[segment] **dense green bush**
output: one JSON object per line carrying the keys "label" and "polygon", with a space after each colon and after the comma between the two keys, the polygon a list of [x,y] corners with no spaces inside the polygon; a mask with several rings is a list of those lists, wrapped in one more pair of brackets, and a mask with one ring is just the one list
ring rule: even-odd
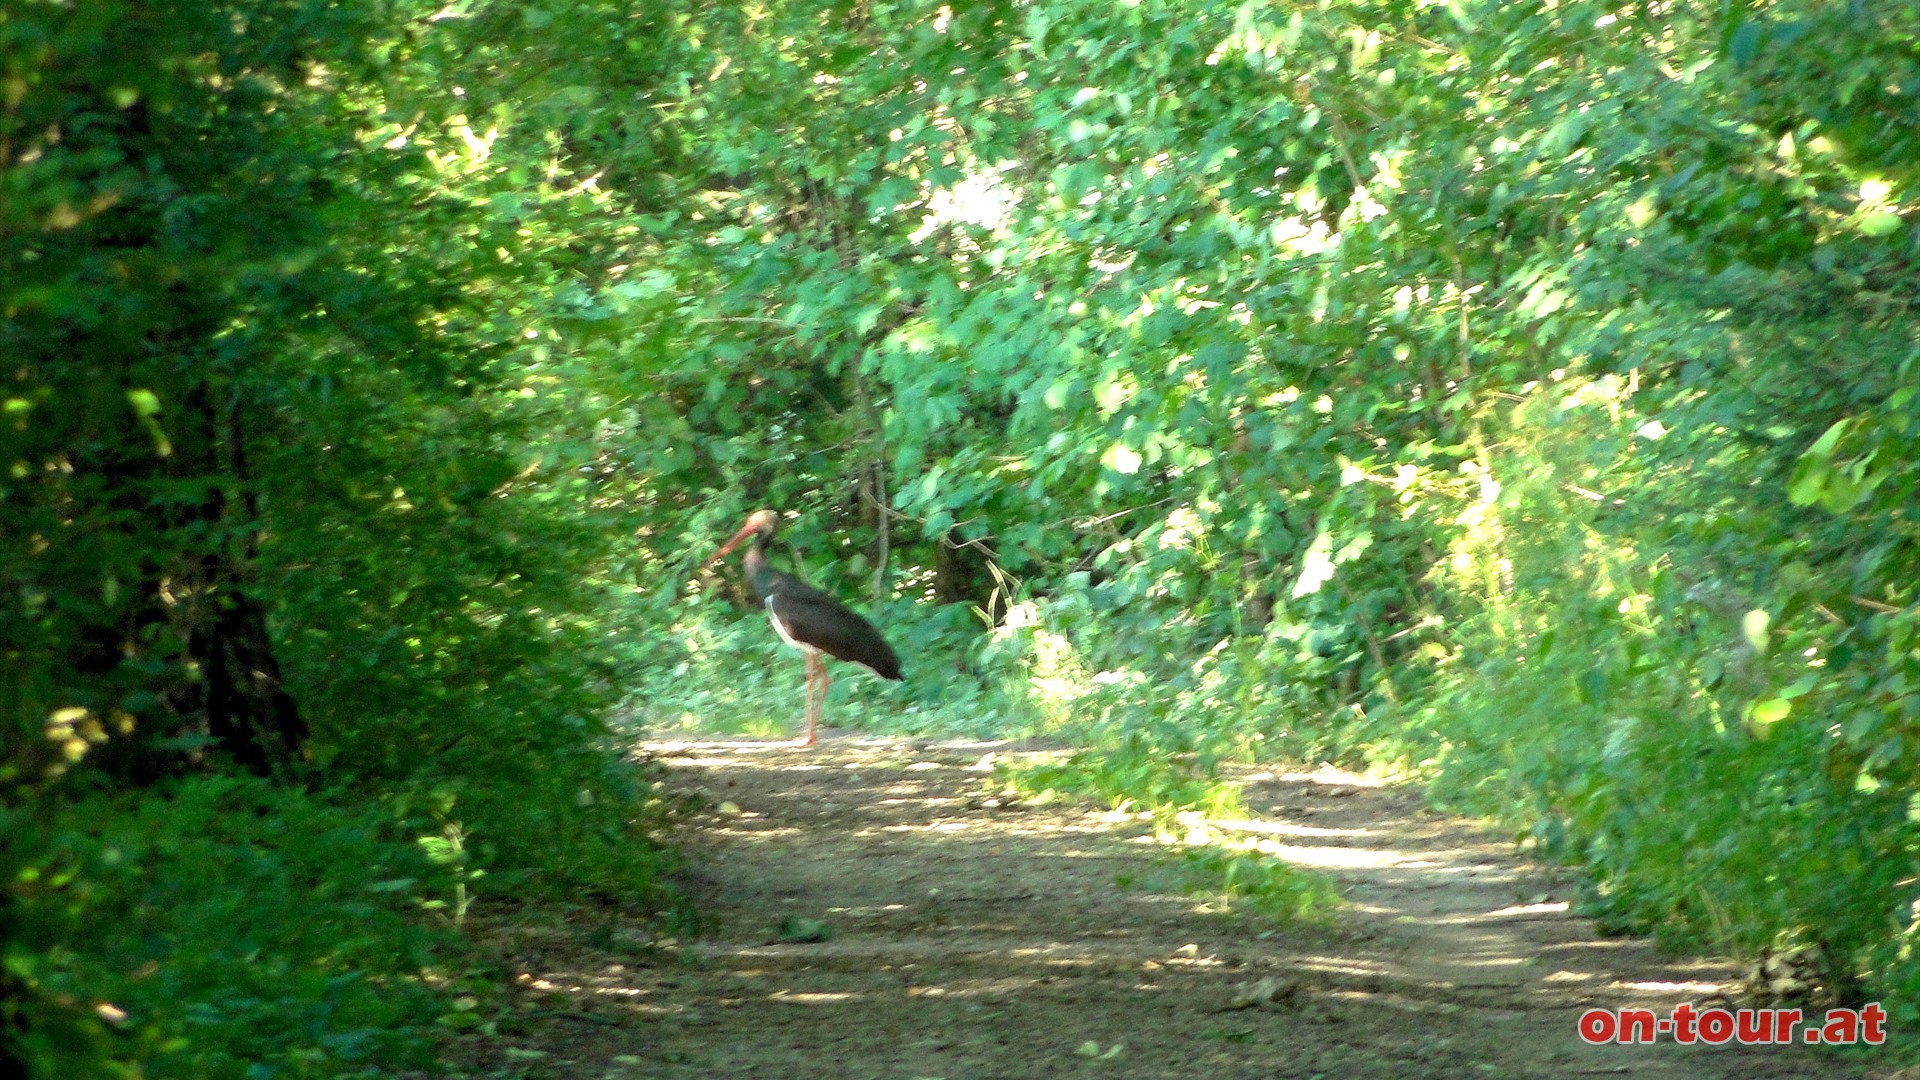
{"label": "dense green bush", "polygon": [[[1592,906],[1613,924],[1728,949],[1817,941],[1912,1020],[1920,731],[1916,575],[1915,127],[1920,17],[1903,5],[1320,2],[1261,7],[1204,0],[780,3],[725,10],[606,3],[14,5],[0,21],[0,503],[0,785],[34,827],[6,840],[7,919],[67,931],[26,876],[113,831],[76,808],[136,823],[200,789],[178,775],[224,764],[326,792],[246,796],[365,832],[371,866],[438,854],[436,889],[645,898],[657,857],[631,854],[654,810],[646,783],[609,746],[607,723],[784,731],[800,710],[800,667],[700,560],[756,506],[790,509],[782,557],[879,620],[905,655],[906,687],[841,680],[829,716],[875,729],[1052,735],[1089,749],[1047,784],[1146,806],[1204,806],[1223,760],[1298,756],[1422,771],[1441,800],[1489,814],[1590,875]],[[10,953],[0,1003],[93,1061],[160,1060],[46,981],[103,962],[81,950],[54,969]],[[427,1000],[400,990],[342,1013],[413,1024]],[[212,874],[225,856],[158,836],[136,848]],[[426,938],[398,913],[425,895],[396,891],[392,935]],[[122,873],[81,854],[76,886]],[[287,970],[345,973],[291,946]]]}
{"label": "dense green bush", "polygon": [[[0,374],[0,919],[0,1059],[40,1077],[366,1075],[434,1060],[436,1022],[465,991],[471,957],[449,931],[474,903],[601,900],[641,913],[663,901],[653,785],[605,727],[627,679],[620,657],[632,480],[611,468],[617,411],[575,367],[604,330],[581,313],[583,284],[605,276],[622,224],[603,191],[554,157],[571,130],[552,87],[501,61],[541,38],[515,5],[236,3],[13,4],[0,14],[0,335],[10,359]],[[602,35],[630,63],[616,71],[583,54],[573,75],[631,99],[645,53]],[[611,10],[578,5],[576,18],[613,18]],[[674,39],[638,39],[665,56]]]}
{"label": "dense green bush", "polygon": [[34,823],[15,813],[7,824],[31,856],[13,869],[18,926],[7,942],[6,962],[56,1000],[94,1003],[116,1033],[112,1057],[142,1062],[142,1074],[157,1077],[334,1076],[432,1060],[434,1018],[450,1008],[427,980],[459,979],[460,950],[450,941],[450,923],[422,918],[423,904],[447,905],[454,895],[457,868],[436,861],[413,839],[434,823],[393,803],[365,806],[341,790],[309,795],[252,779],[206,778],[130,795],[101,794],[82,799],[57,818]]}
{"label": "dense green bush", "polygon": [[[907,5],[774,7],[741,24],[718,20],[694,47],[727,73],[690,89],[687,152],[719,172],[699,213],[659,230],[658,268],[700,288],[681,353],[635,372],[658,409],[660,511],[694,511],[708,535],[756,503],[805,509],[788,534],[835,590],[972,606],[990,617],[906,653],[938,656],[942,682],[980,682],[1013,733],[1058,730],[1094,742],[1065,782],[1154,802],[1225,756],[1313,755],[1426,771],[1441,799],[1500,817],[1591,873],[1594,905],[1616,923],[1741,951],[1778,941],[1821,942],[1911,1011],[1916,775],[1914,357],[1913,105],[1918,24],[1908,9],[1814,4],[1704,5],[1326,3],[1261,8],[1170,0],[1123,5],[1064,2],[934,12]],[[680,634],[728,634],[681,610]]]}

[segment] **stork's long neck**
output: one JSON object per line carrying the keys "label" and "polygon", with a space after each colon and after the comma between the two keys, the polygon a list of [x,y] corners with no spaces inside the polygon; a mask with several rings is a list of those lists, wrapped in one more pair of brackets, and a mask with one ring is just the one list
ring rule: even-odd
{"label": "stork's long neck", "polygon": [[769,531],[761,531],[756,534],[743,560],[743,565],[747,579],[754,589],[764,601],[768,576],[772,570],[767,559],[767,547],[770,536]]}

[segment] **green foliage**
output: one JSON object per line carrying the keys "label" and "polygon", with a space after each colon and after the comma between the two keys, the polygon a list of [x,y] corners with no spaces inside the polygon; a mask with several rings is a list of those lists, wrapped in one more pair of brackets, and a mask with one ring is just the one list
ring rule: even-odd
{"label": "green foliage", "polygon": [[[94,794],[40,821],[10,812],[8,886],[18,924],[6,943],[5,966],[56,1000],[78,1001],[110,1020],[112,1060],[141,1062],[139,1075],[159,1077],[345,1076],[430,1061],[433,1019],[444,1007],[426,977],[456,978],[462,950],[421,909],[450,895],[455,883],[411,838],[427,824],[393,803],[365,804],[340,791],[311,795],[250,779],[200,778],[130,795]],[[42,1017],[26,1017],[31,1032]]]}
{"label": "green foliage", "polygon": [[1146,809],[1158,814],[1171,814],[1190,809],[1219,814],[1232,813],[1240,808],[1238,786],[1197,772],[1191,764],[1159,755],[1143,738],[1135,738],[1130,744],[1079,751],[1058,762],[1017,766],[1001,765],[995,779],[1008,790],[1031,798],[1050,799],[1057,797],[1098,800],[1118,810]]}
{"label": "green foliage", "polygon": [[1208,895],[1222,910],[1252,913],[1273,921],[1324,920],[1338,908],[1340,900],[1335,884],[1322,875],[1300,869],[1275,856],[1250,848],[1215,847],[1188,851],[1182,857],[1182,892]]}
{"label": "green foliage", "polygon": [[[876,617],[907,661],[903,689],[838,679],[831,715],[871,729],[1055,736],[1090,749],[1018,783],[1150,808],[1225,806],[1220,762],[1271,757],[1369,759],[1426,770],[1440,799],[1494,815],[1588,872],[1606,919],[1723,947],[1815,939],[1914,1017],[1915,798],[1920,796],[1916,357],[1913,102],[1920,23],[1908,5],[1352,2],[1256,6],[1197,0],[765,4],[731,11],[576,0],[524,5],[234,3],[13,5],[0,27],[0,514],[0,786],[49,823],[86,794],[223,758],[426,812],[445,904],[501,893],[651,895],[655,855],[629,855],[654,812],[645,779],[609,754],[607,719],[775,733],[799,712],[801,675],[748,606],[697,563],[756,506],[795,512],[781,536],[796,570]],[[24,988],[84,1057],[106,1030]]]}
{"label": "green foliage", "polygon": [[989,618],[904,651],[983,686],[1010,733],[1058,733],[1094,748],[1025,782],[1144,805],[1204,802],[1211,760],[1285,754],[1384,760],[1428,769],[1441,798],[1498,815],[1593,873],[1595,898],[1620,922],[1741,949],[1782,935],[1825,939],[1897,997],[1917,996],[1910,963],[1914,849],[1913,496],[1913,260],[1913,12],[1791,2],[1758,7],[1349,3],[1265,8],[1175,0],[1116,5],[1060,0],[1037,5],[870,6],[853,19],[797,3],[716,24],[693,48],[722,73],[688,88],[687,154],[714,163],[701,211],[660,230],[657,254],[682,289],[685,349],[634,374],[659,409],[659,507],[715,537],[754,503],[808,508],[791,532],[809,570],[841,593],[975,607]]}
{"label": "green foliage", "polygon": [[[515,5],[236,3],[14,4],[0,18],[0,337],[10,357],[0,384],[0,788],[9,824],[0,854],[0,920],[15,925],[0,982],[8,1054],[44,1075],[321,1076],[429,1065],[429,1023],[453,985],[434,957],[458,955],[439,926],[479,902],[597,898],[642,911],[662,899],[652,783],[611,741],[604,719],[625,688],[617,645],[631,572],[619,433],[630,418],[580,366],[616,329],[589,297],[628,225],[564,147],[576,117],[555,100],[589,75],[622,100],[678,39],[599,32],[557,86],[520,68],[551,40]],[[221,779],[229,761],[320,793]],[[614,9],[577,4],[565,23],[619,22]]]}

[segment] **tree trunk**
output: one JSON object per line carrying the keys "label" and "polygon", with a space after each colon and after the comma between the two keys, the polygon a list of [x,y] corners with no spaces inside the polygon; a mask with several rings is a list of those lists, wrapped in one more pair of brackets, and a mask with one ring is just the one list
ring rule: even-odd
{"label": "tree trunk", "polygon": [[[199,761],[199,750],[152,746],[152,738],[210,736],[237,765],[261,776],[285,776],[306,758],[308,727],[284,688],[263,606],[246,586],[245,560],[252,547],[255,525],[236,406],[216,407],[214,389],[202,382],[182,393],[166,454],[116,453],[94,463],[120,491],[138,491],[156,480],[216,480],[205,497],[185,507],[160,507],[137,497],[124,498],[126,508],[157,517],[145,538],[152,556],[141,561],[133,601],[110,622],[90,629],[75,668],[103,678],[131,663],[156,666],[154,674],[135,676],[152,694],[139,737],[111,739],[88,755],[89,764],[126,783],[145,784]],[[174,641],[173,649],[155,648],[163,638]]]}
{"label": "tree trunk", "polygon": [[992,623],[997,623],[1007,610],[1010,599],[997,589],[997,581],[989,566],[990,556],[977,545],[963,542],[957,530],[951,529],[936,545],[934,563],[934,595],[937,603],[968,603],[984,611]]}
{"label": "tree trunk", "polygon": [[204,512],[215,518],[239,522],[244,544],[238,552],[231,546],[201,561],[208,603],[187,631],[188,652],[199,662],[205,681],[205,707],[209,734],[219,739],[237,763],[260,775],[281,775],[307,758],[305,744],[310,730],[283,686],[263,608],[245,588],[240,560],[251,556],[257,531],[257,511],[253,501],[237,391],[217,413],[211,400],[204,401],[215,467],[232,479],[232,489],[211,499]]}
{"label": "tree trunk", "polygon": [[876,550],[872,591],[873,602],[878,605],[888,599],[888,574],[891,542],[890,533],[890,510],[888,500],[884,459],[884,445],[876,431],[876,455],[872,465],[872,479],[876,518]]}
{"label": "tree trunk", "polygon": [[236,763],[257,774],[281,776],[306,758],[305,745],[310,729],[285,691],[261,606],[240,587],[232,566],[208,565],[208,576],[219,583],[209,590],[204,607],[187,631],[188,652],[200,665],[203,681],[202,693],[208,734],[218,739]]}

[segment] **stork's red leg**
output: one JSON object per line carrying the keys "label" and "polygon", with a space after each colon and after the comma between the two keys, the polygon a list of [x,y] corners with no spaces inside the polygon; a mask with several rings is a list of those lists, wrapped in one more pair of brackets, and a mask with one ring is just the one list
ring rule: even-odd
{"label": "stork's red leg", "polygon": [[826,678],[824,667],[816,652],[808,651],[806,655],[808,668],[806,711],[807,730],[804,738],[798,745],[809,746],[815,744],[815,730],[819,705],[816,687],[819,682]]}
{"label": "stork's red leg", "polygon": [[[831,681],[828,670],[824,662],[816,657],[816,662],[819,666],[819,676],[818,705],[815,712],[815,720],[822,717],[824,710],[824,705],[827,699]],[[813,741],[813,730],[810,725],[808,736],[809,744]]]}

